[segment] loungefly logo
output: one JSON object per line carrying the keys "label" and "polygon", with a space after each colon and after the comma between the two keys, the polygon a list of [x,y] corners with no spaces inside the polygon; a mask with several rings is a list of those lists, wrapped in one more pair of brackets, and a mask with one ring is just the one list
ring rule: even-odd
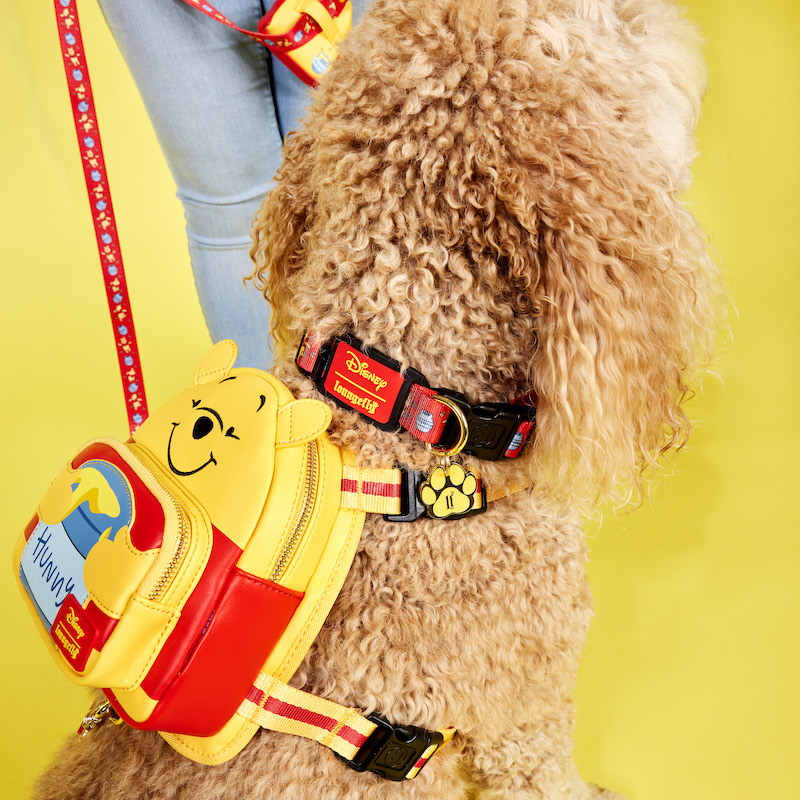
{"label": "loungefly logo", "polygon": [[350,345],[340,343],[333,357],[325,382],[325,388],[330,395],[352,408],[360,411],[376,421],[385,422],[390,416],[399,390],[403,384],[403,376],[378,361],[360,352]]}
{"label": "loungefly logo", "polygon": [[73,609],[69,608],[66,615],[66,621],[73,630],[78,639],[84,638],[85,633],[80,623],[80,619]]}
{"label": "loungefly logo", "polygon": [[381,401],[372,399],[358,395],[357,393],[335,379],[333,391],[338,395],[349,403],[352,407],[362,409],[367,415],[374,415]]}
{"label": "loungefly logo", "polygon": [[79,645],[70,639],[61,626],[56,626],[54,629],[54,636],[60,646],[60,649],[74,661],[79,657],[80,653]]}
{"label": "loungefly logo", "polygon": [[72,667],[80,671],[84,669],[95,643],[95,630],[75,596],[70,594],[66,598],[58,614],[51,630],[51,636],[56,645],[71,663]]}

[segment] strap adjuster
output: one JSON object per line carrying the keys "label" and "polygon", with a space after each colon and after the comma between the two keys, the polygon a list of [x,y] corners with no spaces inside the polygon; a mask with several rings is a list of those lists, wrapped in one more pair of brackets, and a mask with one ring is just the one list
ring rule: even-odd
{"label": "strap adjuster", "polygon": [[401,468],[402,481],[400,487],[400,497],[401,509],[399,514],[384,514],[384,520],[391,522],[412,522],[427,515],[427,508],[421,500],[419,495],[420,487],[426,477],[422,472]]}
{"label": "strap adjuster", "polygon": [[[405,780],[413,768],[421,769],[429,759],[443,743],[444,737],[440,732],[428,730],[414,726],[394,726],[378,714],[374,713],[366,717],[377,726],[352,760],[337,756],[349,767],[358,772],[370,771],[388,780],[397,781]],[[432,746],[436,747],[420,765],[421,758]]]}

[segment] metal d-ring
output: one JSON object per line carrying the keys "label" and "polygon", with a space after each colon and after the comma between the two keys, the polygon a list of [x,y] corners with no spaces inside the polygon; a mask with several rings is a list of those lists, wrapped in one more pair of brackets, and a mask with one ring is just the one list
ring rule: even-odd
{"label": "metal d-ring", "polygon": [[447,406],[455,415],[460,427],[460,435],[458,440],[452,448],[448,449],[435,448],[429,443],[427,443],[427,448],[447,460],[461,452],[467,444],[469,436],[468,421],[462,409],[455,404],[450,398],[436,394],[429,398]]}

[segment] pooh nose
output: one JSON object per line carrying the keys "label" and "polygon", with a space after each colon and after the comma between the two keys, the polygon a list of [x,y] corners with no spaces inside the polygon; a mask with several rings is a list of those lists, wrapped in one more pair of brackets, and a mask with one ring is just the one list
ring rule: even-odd
{"label": "pooh nose", "polygon": [[213,422],[211,418],[205,415],[198,418],[193,427],[192,435],[195,440],[198,440],[208,435],[213,429]]}

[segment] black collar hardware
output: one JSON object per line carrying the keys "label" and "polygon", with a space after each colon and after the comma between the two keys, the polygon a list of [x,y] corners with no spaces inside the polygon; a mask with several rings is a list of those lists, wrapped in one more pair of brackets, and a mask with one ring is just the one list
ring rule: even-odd
{"label": "black collar hardware", "polygon": [[403,781],[431,747],[435,747],[425,760],[423,766],[442,744],[444,739],[442,733],[413,726],[394,726],[378,714],[371,714],[367,718],[376,724],[376,728],[352,760],[337,755],[347,766],[359,772],[370,771],[388,780]]}

